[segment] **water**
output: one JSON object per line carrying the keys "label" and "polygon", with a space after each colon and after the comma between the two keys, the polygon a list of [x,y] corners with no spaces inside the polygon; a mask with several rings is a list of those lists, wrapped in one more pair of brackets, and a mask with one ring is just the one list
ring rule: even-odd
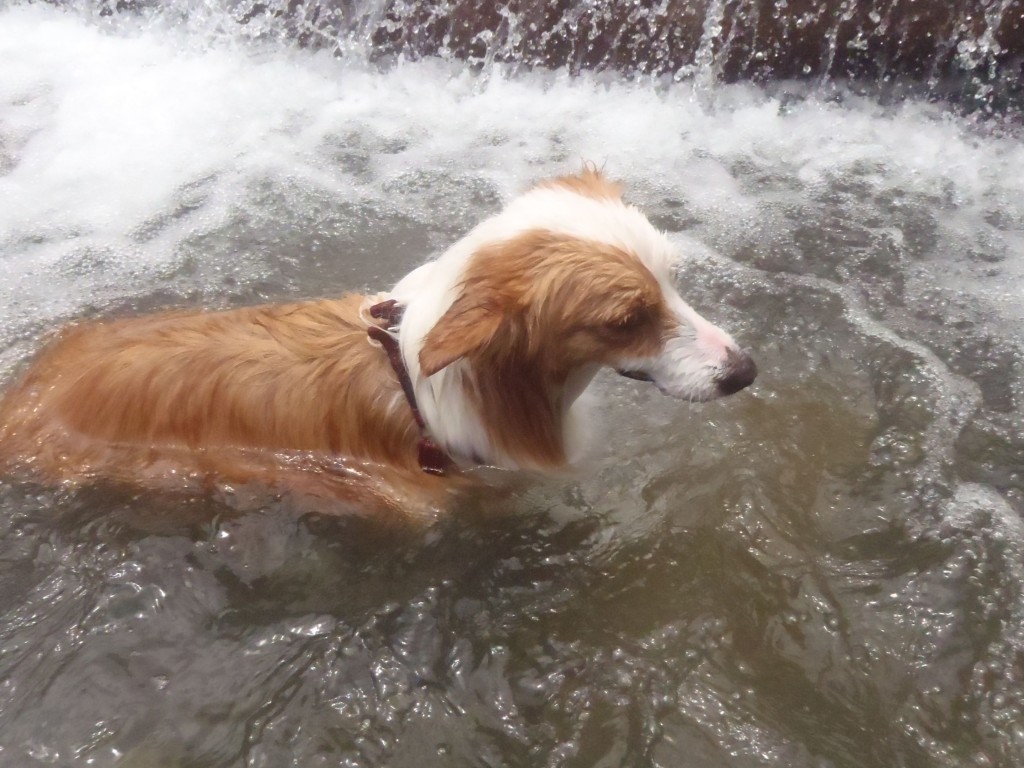
{"label": "water", "polygon": [[571,478],[504,477],[429,527],[321,517],[246,488],[212,494],[154,494],[103,485],[78,490],[0,483],[0,766],[303,766],[1018,766],[1024,759],[1024,403],[1020,294],[1024,284],[1024,151],[1012,122],[959,114],[920,98],[894,102],[836,84],[720,82],[711,46],[700,72],[676,82],[585,70],[515,69],[453,57],[393,60],[295,45],[291,21],[255,18],[241,33],[232,14],[212,4],[146,16],[16,5],[0,10],[0,376],[12,379],[50,329],[70,319],[167,307],[230,306],[388,286],[532,181],[590,159],[605,165],[687,254],[678,279],[688,300],[755,350],[762,374],[752,391],[703,407],[672,402],[640,384],[608,376],[598,380],[600,435],[590,460]]}

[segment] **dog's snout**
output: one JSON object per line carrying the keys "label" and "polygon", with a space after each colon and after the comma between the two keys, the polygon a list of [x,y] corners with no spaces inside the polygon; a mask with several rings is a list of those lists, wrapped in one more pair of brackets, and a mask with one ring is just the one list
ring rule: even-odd
{"label": "dog's snout", "polygon": [[721,376],[717,382],[717,388],[721,395],[731,395],[751,385],[757,377],[757,366],[749,353],[739,350],[735,351],[730,349],[727,353],[726,365]]}

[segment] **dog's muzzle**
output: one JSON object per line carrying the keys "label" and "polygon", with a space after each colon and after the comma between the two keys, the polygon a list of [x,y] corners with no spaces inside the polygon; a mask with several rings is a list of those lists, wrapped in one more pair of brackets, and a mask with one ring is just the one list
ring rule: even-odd
{"label": "dog's muzzle", "polygon": [[[712,381],[713,391],[701,399],[710,399],[734,394],[749,386],[755,381],[758,372],[756,364],[748,352],[741,350],[728,350],[725,365]],[[642,370],[630,369],[616,369],[617,373],[622,376],[639,381],[657,383],[652,375]]]}

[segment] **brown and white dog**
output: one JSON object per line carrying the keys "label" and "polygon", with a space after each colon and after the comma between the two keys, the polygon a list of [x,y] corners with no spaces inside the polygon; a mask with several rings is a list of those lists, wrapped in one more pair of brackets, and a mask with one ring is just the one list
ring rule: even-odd
{"label": "brown and white dog", "polygon": [[98,476],[140,482],[186,477],[302,488],[359,504],[372,499],[401,507],[416,502],[435,503],[474,464],[549,470],[565,466],[577,452],[579,397],[602,365],[650,382],[668,395],[698,402],[733,393],[753,383],[757,368],[729,335],[699,316],[677,293],[671,277],[675,249],[636,208],[622,202],[619,186],[588,167],[580,173],[543,182],[479,225],[438,258],[412,271],[388,294],[211,312],[170,313],[73,325],[62,332],[0,403],[0,463],[32,469],[46,479],[77,480]]}

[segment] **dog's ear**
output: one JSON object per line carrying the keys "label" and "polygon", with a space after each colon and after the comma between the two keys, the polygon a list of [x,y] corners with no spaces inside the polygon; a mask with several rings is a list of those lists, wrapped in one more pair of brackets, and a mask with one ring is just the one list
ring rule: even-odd
{"label": "dog's ear", "polygon": [[422,374],[429,377],[458,360],[487,347],[497,334],[502,323],[503,311],[492,301],[482,301],[478,298],[472,298],[465,292],[454,303],[426,335],[418,357]]}

